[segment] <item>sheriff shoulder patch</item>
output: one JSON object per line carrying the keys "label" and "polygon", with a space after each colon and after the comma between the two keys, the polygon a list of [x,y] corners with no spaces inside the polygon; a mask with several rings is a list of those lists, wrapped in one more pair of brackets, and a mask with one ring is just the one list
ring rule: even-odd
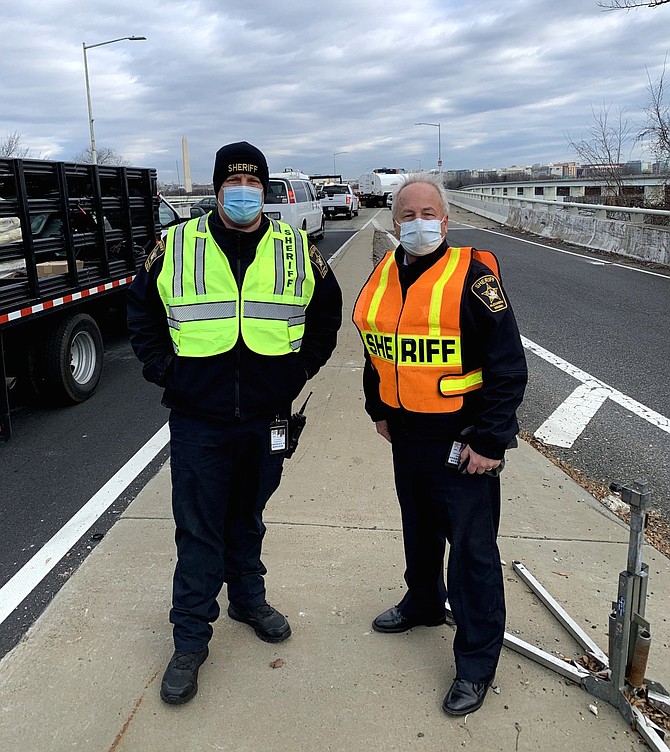
{"label": "sheriff shoulder patch", "polygon": [[506,309],[508,305],[498,279],[493,275],[486,275],[478,279],[471,287],[473,293],[485,304],[487,308],[493,312],[498,312]]}
{"label": "sheriff shoulder patch", "polygon": [[312,264],[316,267],[323,278],[327,275],[329,271],[329,267],[327,263],[322,256],[318,250],[315,245],[309,245],[309,254]]}
{"label": "sheriff shoulder patch", "polygon": [[165,253],[165,247],[163,239],[159,240],[154,248],[147,258],[145,262],[145,268],[148,273],[153,263],[161,256]]}

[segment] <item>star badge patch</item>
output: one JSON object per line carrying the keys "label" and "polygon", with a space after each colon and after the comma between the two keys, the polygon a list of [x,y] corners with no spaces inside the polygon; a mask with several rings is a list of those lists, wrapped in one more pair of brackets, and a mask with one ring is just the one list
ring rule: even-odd
{"label": "star badge patch", "polygon": [[487,275],[478,279],[471,287],[473,293],[493,312],[498,312],[506,309],[508,305],[498,279],[493,275]]}
{"label": "star badge patch", "polygon": [[315,245],[309,245],[309,254],[312,264],[316,267],[323,278],[327,275],[329,271],[329,267],[327,263],[322,256],[318,250]]}
{"label": "star badge patch", "polygon": [[148,273],[152,265],[156,260],[158,258],[164,254],[165,250],[165,246],[163,240],[159,240],[154,248],[147,258],[145,262],[145,268]]}

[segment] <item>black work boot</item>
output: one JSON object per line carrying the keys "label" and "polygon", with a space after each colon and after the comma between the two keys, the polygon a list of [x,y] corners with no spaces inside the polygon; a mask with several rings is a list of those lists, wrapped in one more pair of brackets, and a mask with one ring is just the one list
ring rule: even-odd
{"label": "black work boot", "polygon": [[243,609],[235,606],[231,603],[228,608],[228,615],[233,619],[247,624],[253,628],[260,639],[266,642],[273,643],[281,642],[291,635],[291,628],[285,616],[266,603],[251,609]]}
{"label": "black work boot", "polygon": [[177,705],[187,703],[196,695],[198,688],[197,680],[199,669],[208,656],[208,648],[206,647],[201,651],[194,653],[186,653],[175,651],[168,665],[163,677],[160,692],[160,697],[165,703]]}

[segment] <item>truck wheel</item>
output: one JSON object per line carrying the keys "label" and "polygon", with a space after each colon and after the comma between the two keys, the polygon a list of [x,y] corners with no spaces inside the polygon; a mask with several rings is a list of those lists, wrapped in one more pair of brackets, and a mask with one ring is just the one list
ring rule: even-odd
{"label": "truck wheel", "polygon": [[65,319],[47,336],[44,354],[44,377],[41,391],[62,403],[76,404],[85,401],[96,391],[101,376],[103,360],[103,345],[101,333],[95,320],[87,314],[79,313]]}
{"label": "truck wheel", "polygon": [[351,209],[347,212],[346,217],[347,219],[351,220],[353,217],[353,212]]}

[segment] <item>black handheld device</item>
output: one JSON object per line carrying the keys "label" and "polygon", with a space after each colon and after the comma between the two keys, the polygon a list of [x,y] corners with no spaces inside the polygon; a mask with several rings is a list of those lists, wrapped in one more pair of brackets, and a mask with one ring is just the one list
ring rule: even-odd
{"label": "black handheld device", "polygon": [[292,414],[289,419],[289,437],[288,446],[284,456],[289,459],[294,453],[298,445],[301,434],[306,423],[306,417],[304,413],[307,404],[313,392],[310,392],[302,406],[298,412]]}

